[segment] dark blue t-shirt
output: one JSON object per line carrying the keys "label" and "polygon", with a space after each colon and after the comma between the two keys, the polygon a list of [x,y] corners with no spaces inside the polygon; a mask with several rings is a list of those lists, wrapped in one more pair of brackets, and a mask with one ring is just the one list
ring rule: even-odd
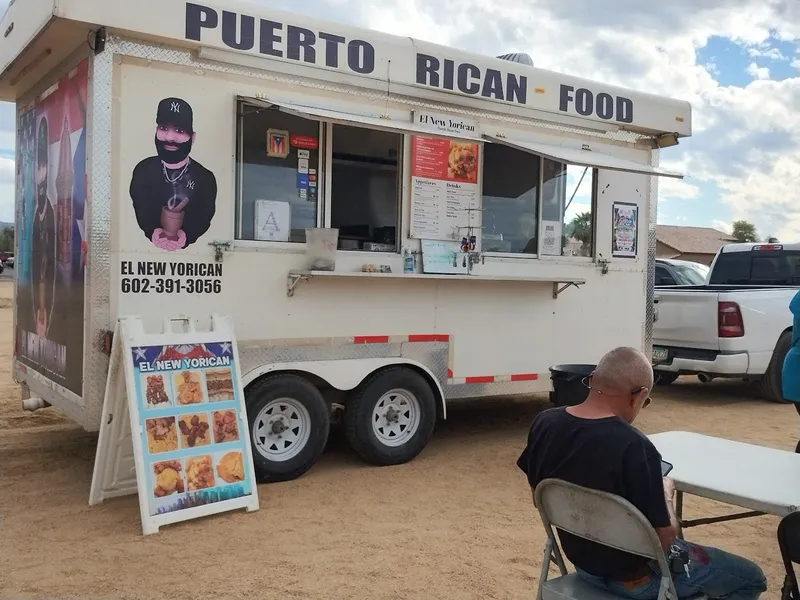
{"label": "dark blue t-shirt", "polygon": [[[529,433],[527,446],[517,461],[517,466],[525,473],[532,488],[546,478],[558,478],[577,485],[614,494],[625,498],[641,511],[655,528],[670,526],[661,473],[661,456],[650,440],[631,425],[616,417],[589,419],[575,417],[562,408],[544,410],[534,420]],[[647,558],[616,550],[559,530],[562,548],[568,559],[579,568],[593,575],[624,581],[642,571],[648,562]]]}

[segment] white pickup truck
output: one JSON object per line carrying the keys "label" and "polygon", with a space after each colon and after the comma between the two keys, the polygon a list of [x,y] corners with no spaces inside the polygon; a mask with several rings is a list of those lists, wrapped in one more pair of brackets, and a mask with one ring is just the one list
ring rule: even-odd
{"label": "white pickup truck", "polygon": [[705,285],[676,286],[655,286],[655,320],[653,332],[653,362],[658,384],[665,385],[672,383],[679,375],[694,374],[704,383],[718,377],[760,380],[764,396],[771,401],[782,402],[781,375],[783,360],[791,345],[792,317],[788,306],[800,286],[800,244],[764,244],[743,243],[723,246],[714,259]]}

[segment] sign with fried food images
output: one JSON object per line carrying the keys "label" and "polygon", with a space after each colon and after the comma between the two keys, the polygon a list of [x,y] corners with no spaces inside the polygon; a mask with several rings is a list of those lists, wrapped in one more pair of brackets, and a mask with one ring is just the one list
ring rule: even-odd
{"label": "sign with fried food images", "polygon": [[[163,334],[147,334],[139,318],[121,318],[114,337],[106,404],[114,403],[119,394],[115,394],[112,382],[115,373],[124,378],[130,422],[130,428],[143,530],[145,534],[158,532],[159,526],[245,507],[249,512],[259,508],[243,392],[241,385],[236,341],[229,320],[214,314],[210,331],[195,331],[191,321],[183,318],[166,319]],[[98,447],[97,463],[111,454],[109,446],[120,434],[104,424],[113,422],[114,411],[106,406]],[[119,469],[95,469],[95,478]],[[181,332],[171,331],[177,322],[190,330]],[[93,488],[103,489],[108,486],[93,482]]]}

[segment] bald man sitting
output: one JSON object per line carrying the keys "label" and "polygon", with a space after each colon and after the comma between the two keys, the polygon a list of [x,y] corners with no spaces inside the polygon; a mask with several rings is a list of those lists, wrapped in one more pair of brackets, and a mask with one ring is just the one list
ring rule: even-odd
{"label": "bald man sitting", "polygon": [[[634,348],[620,347],[609,352],[600,361],[588,382],[590,389],[587,399],[580,405],[546,410],[536,416],[530,430],[527,446],[516,463],[527,476],[532,490],[541,481],[548,478],[558,478],[575,484],[621,496],[638,508],[654,527],[666,552],[673,544],[687,552],[689,557],[689,575],[682,571],[673,575],[676,590],[681,599],[701,592],[711,599],[754,600],[766,590],[766,580],[760,568],[750,561],[717,549],[689,543],[676,537],[677,527],[673,503],[674,489],[671,480],[661,478],[661,455],[647,437],[631,425],[641,409],[649,405],[653,378],[652,368],[646,356]],[[583,579],[616,595],[644,600],[657,599],[660,575],[656,562],[601,545],[559,531],[562,549]]]}

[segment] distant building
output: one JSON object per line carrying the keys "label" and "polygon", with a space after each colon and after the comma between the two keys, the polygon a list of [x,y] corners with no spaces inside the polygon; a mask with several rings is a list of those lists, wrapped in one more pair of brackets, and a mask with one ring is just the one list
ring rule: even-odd
{"label": "distant building", "polygon": [[719,248],[725,245],[738,242],[732,236],[716,229],[704,227],[693,227],[662,225],[657,225],[656,232],[656,257],[661,258],[670,258],[687,260],[710,265]]}

